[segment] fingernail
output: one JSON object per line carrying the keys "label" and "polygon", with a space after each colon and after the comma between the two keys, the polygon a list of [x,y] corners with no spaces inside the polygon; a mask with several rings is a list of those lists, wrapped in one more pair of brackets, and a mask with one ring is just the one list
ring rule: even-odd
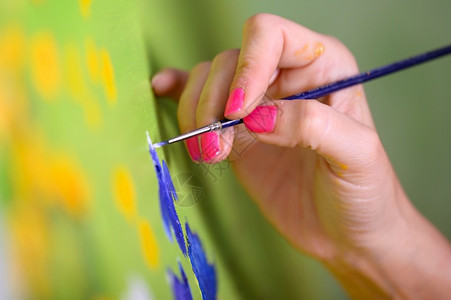
{"label": "fingernail", "polygon": [[262,106],[258,106],[247,116],[243,120],[246,127],[251,131],[257,133],[270,133],[274,131],[277,117],[277,107],[274,105],[266,105]]}
{"label": "fingernail", "polygon": [[209,133],[202,134],[201,137],[202,157],[203,161],[208,162],[212,161],[215,158],[219,155],[220,151],[220,143],[219,136],[217,132],[207,132]]}
{"label": "fingernail", "polygon": [[188,152],[191,158],[194,162],[198,163],[202,161],[202,158],[198,141],[198,139],[197,137],[193,137],[186,140],[186,144],[187,146]]}
{"label": "fingernail", "polygon": [[245,93],[243,88],[235,88],[230,94],[225,110],[224,115],[227,116],[233,113],[237,112],[241,110],[244,102]]}

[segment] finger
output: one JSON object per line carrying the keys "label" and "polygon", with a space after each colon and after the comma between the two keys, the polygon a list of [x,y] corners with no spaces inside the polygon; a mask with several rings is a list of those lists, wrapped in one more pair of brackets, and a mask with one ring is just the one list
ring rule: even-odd
{"label": "finger", "polygon": [[[332,64],[330,60],[336,60],[347,54],[345,50],[336,40],[309,30],[295,23],[276,16],[265,14],[260,14],[249,19],[244,26],[242,47],[235,76],[232,85],[225,113],[227,117],[232,119],[241,118],[250,113],[260,102],[261,97],[266,91],[274,72],[278,69],[292,69],[310,67],[315,70],[316,81],[327,83],[330,76],[335,76],[342,71],[338,68],[333,69],[332,75],[327,73],[329,66],[337,66],[336,62]],[[294,93],[296,87],[302,86],[293,77],[287,86],[288,90]]]}
{"label": "finger", "polygon": [[[189,74],[185,88],[180,97],[177,113],[178,122],[181,133],[185,133],[196,129],[196,110],[203,87],[208,77],[211,66],[211,62],[204,62],[195,66]],[[185,144],[192,160],[197,163],[203,162],[199,143],[199,138],[196,136],[185,141]]]}
{"label": "finger", "polygon": [[275,145],[289,147],[299,146],[311,149],[326,159],[337,174],[342,174],[347,170],[367,172],[369,165],[375,161],[368,157],[375,157],[375,150],[380,143],[376,133],[373,129],[330,107],[315,100],[305,100],[301,101],[275,101],[270,105],[257,107],[251,114],[244,118],[244,123],[248,130],[255,133],[256,138],[262,142]]}
{"label": "finger", "polygon": [[168,97],[175,101],[178,101],[185,87],[186,83],[188,79],[188,72],[176,69],[171,68],[167,68],[162,70],[156,74],[152,79],[151,84],[156,96],[161,97]]}
{"label": "finger", "polygon": [[[200,97],[196,112],[196,120],[197,128],[219,120],[223,119],[224,107],[227,100],[230,85],[234,76],[239,53],[238,49],[224,51],[216,56],[213,61],[209,75]],[[223,130],[201,135],[201,148],[203,161],[210,163],[216,163],[226,158],[230,152],[233,144],[234,132],[233,127]]]}

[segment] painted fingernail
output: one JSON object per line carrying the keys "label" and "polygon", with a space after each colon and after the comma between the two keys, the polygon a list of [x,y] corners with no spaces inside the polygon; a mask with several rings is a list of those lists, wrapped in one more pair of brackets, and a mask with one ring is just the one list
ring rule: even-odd
{"label": "painted fingernail", "polygon": [[187,146],[188,152],[191,158],[194,162],[198,163],[202,161],[202,158],[198,141],[198,139],[197,137],[193,137],[186,140],[186,144]]}
{"label": "painted fingernail", "polygon": [[219,136],[217,132],[209,132],[201,135],[202,158],[205,162],[209,162],[219,155],[220,151],[220,143]]}
{"label": "painted fingernail", "polygon": [[243,88],[235,88],[230,94],[229,98],[228,99],[224,114],[226,116],[239,111],[241,110],[244,102],[245,93]]}
{"label": "painted fingernail", "polygon": [[277,107],[274,105],[266,105],[262,106],[258,106],[247,116],[243,120],[246,127],[251,131],[257,133],[270,133],[274,131],[277,117]]}

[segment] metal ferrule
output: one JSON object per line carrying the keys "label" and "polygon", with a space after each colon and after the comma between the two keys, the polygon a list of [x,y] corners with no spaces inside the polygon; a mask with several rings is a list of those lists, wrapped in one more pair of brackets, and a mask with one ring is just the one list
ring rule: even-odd
{"label": "metal ferrule", "polygon": [[222,129],[222,125],[220,121],[216,121],[218,122],[215,122],[211,124],[208,125],[208,126],[210,129],[210,131],[216,131]]}

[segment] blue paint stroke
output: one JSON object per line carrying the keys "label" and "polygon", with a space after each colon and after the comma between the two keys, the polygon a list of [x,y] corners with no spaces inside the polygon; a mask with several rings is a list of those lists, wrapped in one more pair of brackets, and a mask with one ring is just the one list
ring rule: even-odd
{"label": "blue paint stroke", "polygon": [[162,165],[153,145],[148,132],[147,132],[147,139],[149,146],[149,150],[155,170],[159,186],[159,193],[160,207],[163,223],[164,230],[169,240],[173,242],[172,231],[183,254],[186,256],[187,252],[182,227],[174,205],[174,200],[177,200],[177,194],[171,178],[169,170],[165,161],[163,159]]}
{"label": "blue paint stroke", "polygon": [[214,265],[208,263],[206,255],[204,251],[200,240],[197,234],[192,232],[190,228],[188,223],[186,223],[185,226],[187,236],[188,248],[188,254],[191,261],[192,268],[199,284],[200,289],[202,294],[203,300],[209,300],[216,299],[217,291],[217,285],[216,274],[215,270]]}
{"label": "blue paint stroke", "polygon": [[178,262],[179,268],[181,275],[181,279],[180,279],[170,270],[168,270],[168,278],[170,282],[172,289],[174,297],[177,300],[193,300],[192,296],[188,281],[185,273],[180,262]]}

